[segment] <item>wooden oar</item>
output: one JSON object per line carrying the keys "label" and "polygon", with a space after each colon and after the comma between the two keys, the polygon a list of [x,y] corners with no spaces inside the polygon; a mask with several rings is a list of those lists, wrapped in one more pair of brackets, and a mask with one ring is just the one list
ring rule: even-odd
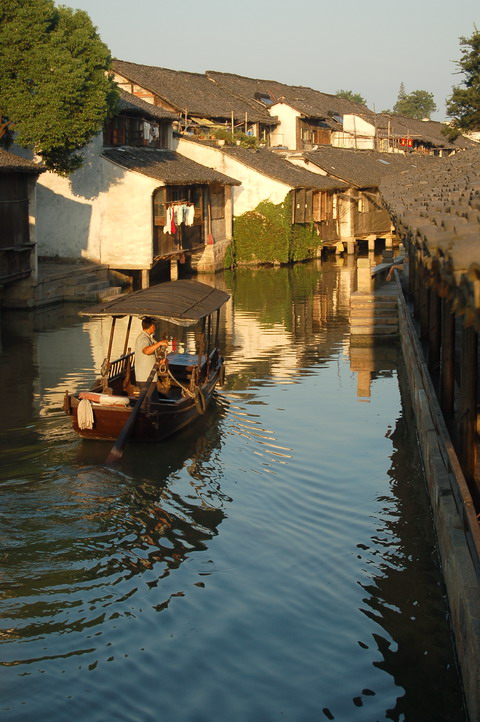
{"label": "wooden oar", "polygon": [[158,363],[156,363],[153,368],[141,393],[132,411],[129,415],[105,462],[106,465],[110,465],[114,464],[122,457],[124,449],[147,394],[153,382],[154,377],[158,369]]}

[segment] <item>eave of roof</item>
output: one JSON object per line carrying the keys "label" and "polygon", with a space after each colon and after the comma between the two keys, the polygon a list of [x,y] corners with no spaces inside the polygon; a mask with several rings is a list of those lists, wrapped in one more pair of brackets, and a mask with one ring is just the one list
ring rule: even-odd
{"label": "eave of roof", "polygon": [[164,109],[146,101],[120,88],[119,111],[121,113],[127,113],[132,112],[143,117],[150,118],[160,121],[172,121],[178,119],[180,116],[176,113]]}
{"label": "eave of roof", "polygon": [[239,181],[217,171],[200,164],[173,151],[148,148],[122,147],[105,148],[102,153],[103,157],[127,170],[133,171],[158,180],[170,185],[203,184],[219,183],[225,185],[240,185]]}
{"label": "eave of roof", "polygon": [[37,175],[46,171],[46,168],[30,160],[25,159],[7,151],[0,149],[0,172],[17,172],[29,174],[35,174]]}

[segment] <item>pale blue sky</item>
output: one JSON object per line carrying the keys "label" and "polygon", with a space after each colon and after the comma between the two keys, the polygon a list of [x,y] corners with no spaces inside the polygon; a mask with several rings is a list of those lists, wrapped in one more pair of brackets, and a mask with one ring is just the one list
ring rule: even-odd
{"label": "pale blue sky", "polygon": [[458,0],[454,3],[440,0],[404,0],[400,3],[389,3],[378,0],[345,0],[338,2],[315,0],[264,2],[260,0],[222,0],[169,2],[157,0],[62,0],[61,4],[86,10],[114,57],[133,62],[195,72],[214,70],[308,86],[332,94],[342,88],[363,94],[371,108],[379,112],[394,105],[402,81],[407,93],[420,89],[433,93],[438,107],[435,119],[444,120],[444,103],[453,86],[461,81],[454,62],[460,58],[459,36],[470,37],[476,24],[480,28],[480,0]]}

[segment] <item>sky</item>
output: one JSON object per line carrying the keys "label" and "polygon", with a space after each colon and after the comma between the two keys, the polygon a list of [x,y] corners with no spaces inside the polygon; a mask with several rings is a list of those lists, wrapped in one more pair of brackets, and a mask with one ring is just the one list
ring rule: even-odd
{"label": "sky", "polygon": [[361,93],[370,109],[380,112],[394,107],[402,81],[408,94],[416,90],[426,90],[434,95],[437,110],[432,119],[445,120],[445,101],[454,86],[463,82],[456,63],[461,57],[460,37],[469,37],[480,24],[480,0],[458,0],[454,3],[443,0],[406,0],[394,4],[378,0],[341,0],[308,0],[296,1],[234,0],[183,0],[179,3],[153,0],[63,0],[58,3],[86,11],[115,58],[136,63],[200,73],[210,70],[233,73],[250,77],[276,80],[287,84],[307,86],[333,95],[340,89]]}

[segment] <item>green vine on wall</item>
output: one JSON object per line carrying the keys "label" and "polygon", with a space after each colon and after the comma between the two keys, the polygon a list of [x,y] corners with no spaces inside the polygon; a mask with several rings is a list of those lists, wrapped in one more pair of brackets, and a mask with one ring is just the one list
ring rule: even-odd
{"label": "green vine on wall", "polygon": [[276,204],[266,200],[259,203],[256,208],[241,215],[234,220],[234,237],[233,242],[226,254],[225,263],[226,268],[236,265],[262,265],[266,264],[281,265],[309,259],[317,256],[318,248],[321,244],[313,223],[303,224],[292,224],[292,196],[289,192],[282,203]]}

